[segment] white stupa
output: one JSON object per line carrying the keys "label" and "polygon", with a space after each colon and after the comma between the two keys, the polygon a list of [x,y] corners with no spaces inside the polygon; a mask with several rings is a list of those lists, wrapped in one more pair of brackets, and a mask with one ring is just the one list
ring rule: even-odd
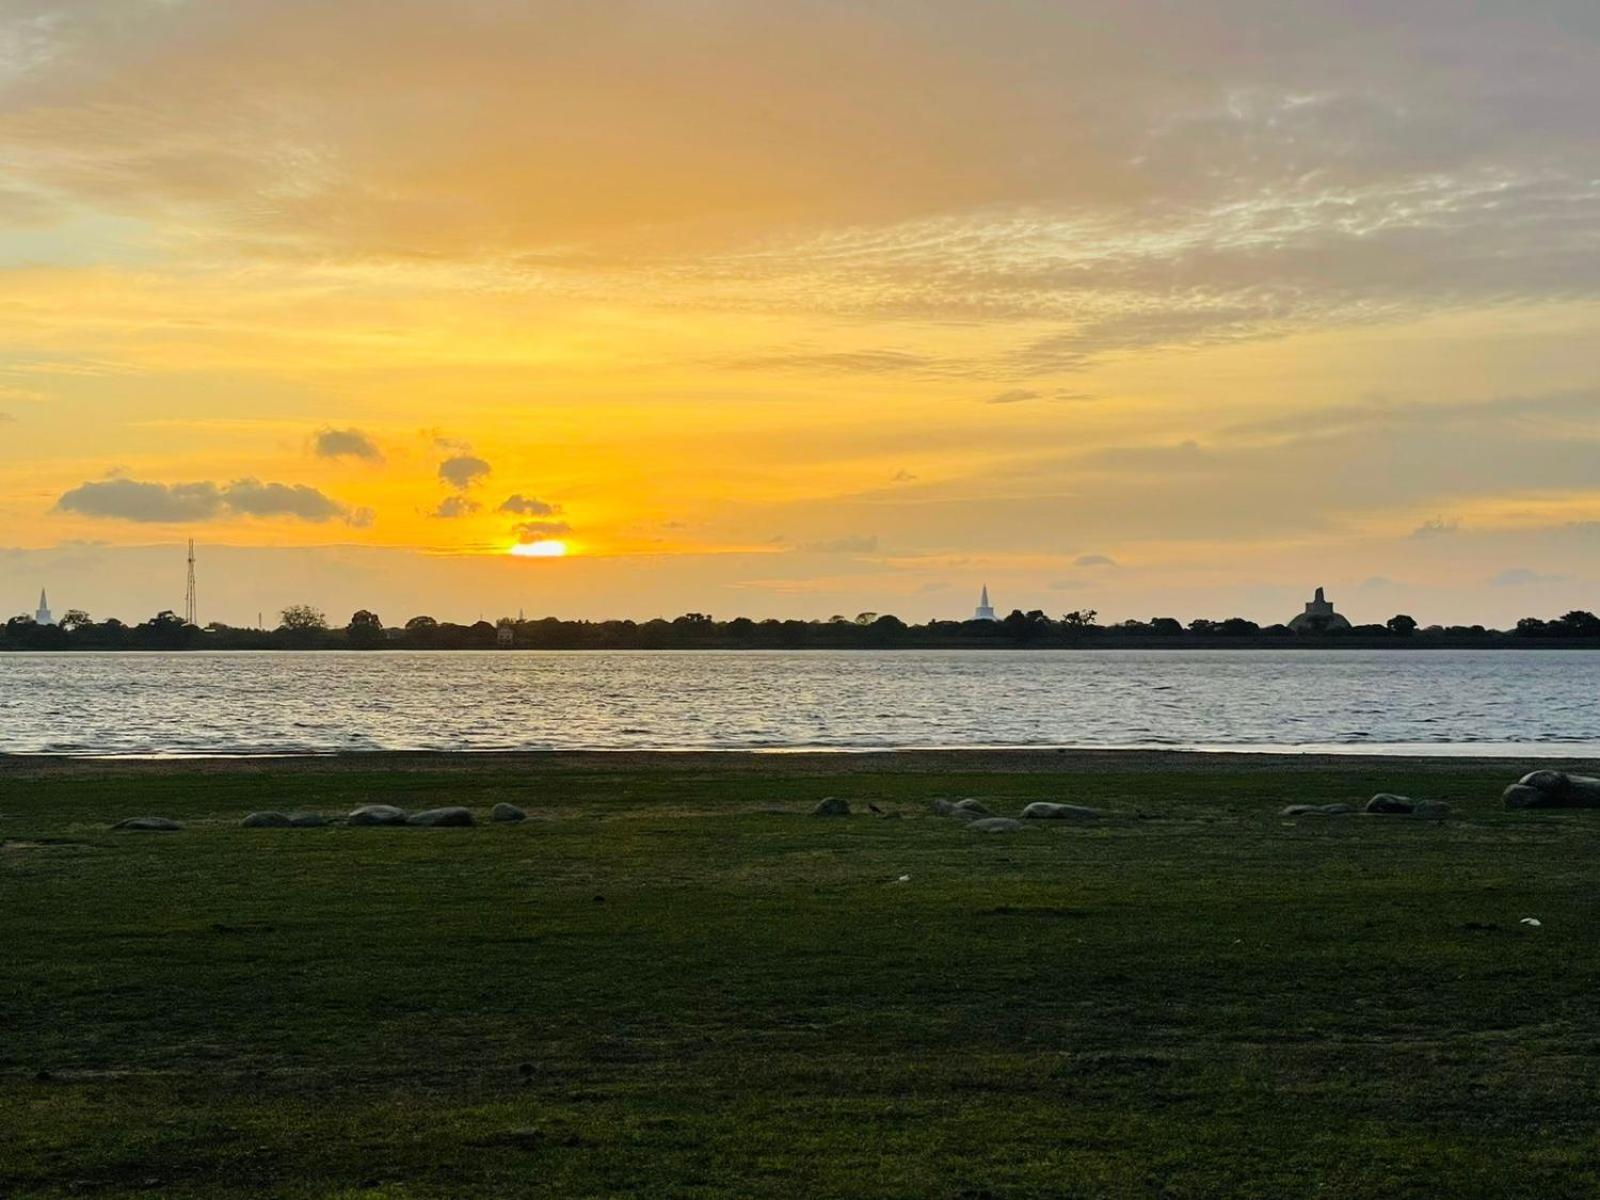
{"label": "white stupa", "polygon": [[45,590],[41,589],[39,605],[35,615],[35,623],[42,626],[53,626],[55,621],[48,605]]}
{"label": "white stupa", "polygon": [[982,589],[979,603],[974,613],[973,620],[990,621],[998,620],[994,609],[991,605],[986,585]]}
{"label": "white stupa", "polygon": [[1324,632],[1332,630],[1345,630],[1351,628],[1350,622],[1335,610],[1331,602],[1326,601],[1323,587],[1317,587],[1313,600],[1306,603],[1304,612],[1295,616],[1288,624],[1290,630],[1296,632]]}

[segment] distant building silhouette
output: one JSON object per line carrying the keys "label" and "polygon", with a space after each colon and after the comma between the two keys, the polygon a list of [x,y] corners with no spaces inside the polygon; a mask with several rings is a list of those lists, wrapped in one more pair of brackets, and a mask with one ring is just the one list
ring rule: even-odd
{"label": "distant building silhouette", "polygon": [[1287,625],[1292,632],[1324,632],[1334,630],[1345,630],[1351,628],[1350,622],[1335,610],[1331,602],[1326,601],[1323,587],[1317,587],[1313,600],[1306,602],[1304,612],[1295,616]]}
{"label": "distant building silhouette", "polygon": [[35,615],[35,620],[38,625],[51,626],[56,623],[48,606],[45,590],[41,589],[39,605]]}
{"label": "distant building silhouette", "polygon": [[994,609],[991,605],[986,584],[982,589],[979,603],[972,619],[976,620],[991,621],[998,620]]}

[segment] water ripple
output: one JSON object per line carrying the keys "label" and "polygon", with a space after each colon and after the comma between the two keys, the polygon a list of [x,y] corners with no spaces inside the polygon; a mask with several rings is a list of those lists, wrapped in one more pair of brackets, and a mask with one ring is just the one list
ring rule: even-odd
{"label": "water ripple", "polygon": [[1067,746],[1399,751],[1600,753],[1600,653],[1545,651],[1450,652],[1288,651],[932,652],[295,653],[0,655],[0,752],[137,756],[323,753],[354,750],[653,749],[743,749]]}

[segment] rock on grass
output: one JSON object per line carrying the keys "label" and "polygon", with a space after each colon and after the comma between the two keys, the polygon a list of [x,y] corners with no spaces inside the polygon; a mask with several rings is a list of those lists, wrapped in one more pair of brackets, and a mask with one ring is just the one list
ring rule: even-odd
{"label": "rock on grass", "polygon": [[406,821],[408,825],[424,827],[471,827],[476,823],[471,811],[464,807],[444,807],[419,812],[410,816]]}
{"label": "rock on grass", "polygon": [[1414,811],[1415,803],[1408,797],[1390,793],[1379,793],[1370,798],[1363,808],[1364,813],[1386,815],[1409,815]]}
{"label": "rock on grass", "polygon": [[1387,793],[1379,793],[1371,798],[1363,808],[1364,813],[1379,815],[1405,815],[1423,817],[1443,817],[1449,815],[1451,808],[1446,802],[1431,800],[1414,800],[1408,797]]}
{"label": "rock on grass", "polygon": [[155,816],[141,816],[123,820],[111,826],[113,830],[129,832],[146,831],[178,831],[184,828],[181,824],[171,819]]}
{"label": "rock on grass", "polygon": [[815,805],[811,812],[812,816],[833,817],[847,817],[851,815],[850,805],[847,800],[837,797],[826,797]]}
{"label": "rock on grass", "polygon": [[1537,770],[1524,776],[1517,782],[1504,790],[1503,799],[1507,808],[1600,808],[1600,779],[1553,770]]}
{"label": "rock on grass", "polygon": [[248,814],[241,822],[241,826],[245,828],[290,828],[293,824],[290,817],[285,813],[274,811],[260,811]]}
{"label": "rock on grass", "polygon": [[395,826],[407,824],[407,814],[404,810],[394,806],[380,804],[359,806],[346,817],[349,824],[355,826]]}
{"label": "rock on grass", "polygon": [[521,822],[526,820],[527,816],[526,812],[519,807],[505,802],[495,803],[491,810],[490,819],[495,822]]}
{"label": "rock on grass", "polygon": [[241,822],[241,826],[247,828],[309,828],[325,826],[329,823],[327,818],[318,813],[302,812],[287,814],[276,811],[251,812]]}

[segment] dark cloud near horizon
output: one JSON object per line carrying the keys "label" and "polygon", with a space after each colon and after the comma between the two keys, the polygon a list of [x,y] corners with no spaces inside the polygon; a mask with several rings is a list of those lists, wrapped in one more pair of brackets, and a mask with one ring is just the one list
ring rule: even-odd
{"label": "dark cloud near horizon", "polygon": [[468,516],[478,511],[481,506],[476,502],[463,495],[453,495],[442,499],[430,515],[440,519],[456,519]]}
{"label": "dark cloud near horizon", "polygon": [[1101,554],[1085,554],[1078,557],[1074,560],[1074,565],[1081,568],[1098,567],[1113,567],[1117,565],[1111,557]]}
{"label": "dark cloud near horizon", "polygon": [[532,497],[525,497],[518,493],[510,496],[499,506],[497,511],[531,517],[550,516],[560,512],[560,506]]}
{"label": "dark cloud near horizon", "polygon": [[61,495],[55,507],[59,511],[93,517],[147,523],[191,523],[233,515],[256,517],[289,517],[313,523],[341,520],[358,527],[370,524],[374,516],[369,508],[348,509],[311,486],[266,482],[247,477],[222,486],[210,481],[170,484],[116,478],[87,482]]}
{"label": "dark cloud near horizon", "polygon": [[385,461],[384,455],[371,437],[362,431],[354,428],[340,429],[325,427],[314,435],[314,452],[318,457],[332,459],[349,457],[380,465]]}
{"label": "dark cloud near horizon", "polygon": [[492,473],[492,467],[486,460],[468,453],[460,453],[446,459],[439,464],[438,477],[458,490],[465,491],[480,483]]}

